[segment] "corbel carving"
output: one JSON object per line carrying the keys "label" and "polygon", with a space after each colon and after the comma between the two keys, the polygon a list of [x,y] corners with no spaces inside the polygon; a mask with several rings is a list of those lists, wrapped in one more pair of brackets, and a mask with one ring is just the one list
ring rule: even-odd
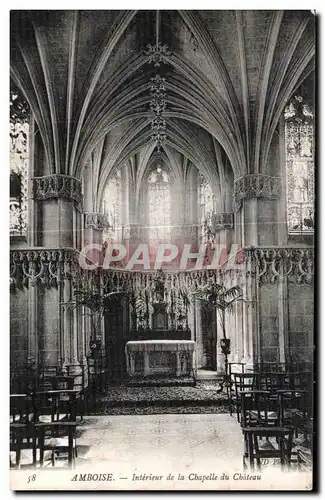
{"label": "corbel carving", "polygon": [[235,212],[237,212],[241,206],[242,200],[249,198],[263,198],[271,200],[280,199],[281,181],[280,177],[274,177],[259,173],[248,174],[237,179],[234,184],[234,198]]}
{"label": "corbel carving", "polygon": [[227,213],[220,213],[214,214],[213,219],[213,226],[215,231],[220,231],[226,229],[233,229],[234,227],[234,214],[231,212]]}
{"label": "corbel carving", "polygon": [[32,179],[33,183],[34,200],[61,199],[59,198],[76,201],[77,206],[81,207],[83,199],[81,181],[74,177],[68,175],[58,174],[54,174],[46,176],[40,177],[35,177]]}
{"label": "corbel carving", "polygon": [[105,230],[110,228],[111,227],[109,222],[108,217],[106,214],[94,212],[88,212],[84,214],[85,216],[85,228],[93,228],[97,230]]}

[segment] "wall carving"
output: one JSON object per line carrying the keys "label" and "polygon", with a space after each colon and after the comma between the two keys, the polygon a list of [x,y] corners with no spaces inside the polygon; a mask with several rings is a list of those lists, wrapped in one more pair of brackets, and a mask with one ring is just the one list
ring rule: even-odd
{"label": "wall carving", "polygon": [[106,230],[110,228],[111,227],[107,215],[102,213],[92,212],[94,213],[85,213],[85,228],[93,228],[97,230]]}
{"label": "wall carving", "polygon": [[39,177],[35,177],[32,179],[33,183],[33,187],[34,199],[38,200],[57,199],[61,198],[75,201],[80,208],[81,206],[83,198],[81,181],[74,177],[61,174],[53,174],[47,176]]}
{"label": "wall carving", "polygon": [[214,214],[213,219],[213,224],[215,231],[218,231],[226,229],[233,229],[234,227],[234,215],[231,211],[230,213],[220,213]]}
{"label": "wall carving", "polygon": [[197,240],[198,234],[200,233],[201,227],[200,225],[196,224],[182,224],[178,225],[173,226],[171,231],[172,237],[173,240],[178,239],[192,239]]}
{"label": "wall carving", "polygon": [[281,188],[281,179],[278,177],[274,177],[258,173],[256,174],[249,174],[241,177],[234,182],[234,199],[235,211],[237,212],[241,206],[242,200],[248,198],[263,198],[271,200],[280,198]]}
{"label": "wall carving", "polygon": [[77,288],[86,287],[107,287],[112,291],[133,293],[139,296],[148,293],[152,296],[154,302],[164,302],[175,305],[175,310],[169,312],[176,315],[181,303],[185,304],[184,297],[188,296],[198,288],[211,283],[222,283],[232,285],[236,283],[244,284],[247,277],[257,277],[260,283],[276,283],[282,276],[293,282],[300,284],[312,284],[314,273],[314,248],[287,248],[283,247],[263,248],[251,247],[244,249],[244,265],[231,268],[223,266],[217,269],[208,269],[181,271],[127,271],[119,269],[105,269],[99,268],[93,271],[82,269],[79,264],[79,251],[71,249],[39,249],[11,250],[10,255],[10,281],[11,291],[20,288],[38,284],[48,287],[56,286],[65,280],[71,280]]}
{"label": "wall carving", "polygon": [[197,40],[193,34],[191,34],[190,37],[190,48],[194,51],[192,52],[197,52],[199,47],[199,44]]}
{"label": "wall carving", "polygon": [[283,247],[265,248],[258,248],[252,247],[244,249],[246,268],[248,273],[257,277],[259,283],[275,283],[282,277],[287,277],[288,281],[294,282],[300,284],[312,284],[314,273],[314,248],[287,248]]}
{"label": "wall carving", "polygon": [[128,239],[133,240],[137,240],[141,238],[143,231],[143,226],[138,224],[139,223],[129,223],[131,224],[124,225],[122,228],[122,234],[123,240]]}
{"label": "wall carving", "polygon": [[[77,288],[92,287],[109,287],[110,291],[132,291],[136,292],[150,290],[155,293],[155,301],[164,301],[171,290],[177,291],[181,290],[185,293],[195,290],[198,286],[202,286],[208,283],[220,283],[227,279],[231,279],[242,274],[240,270],[226,268],[193,270],[181,271],[130,271],[119,269],[106,269],[98,268],[94,270],[86,270],[79,265],[79,251],[72,249],[50,249],[36,248],[32,249],[10,250],[10,283],[12,291],[25,286],[40,284],[49,287],[56,286],[64,280],[68,279],[72,281]],[[158,281],[162,285],[159,291],[157,285]]]}
{"label": "wall carving", "polygon": [[234,229],[234,217],[232,212],[228,213],[209,213],[206,217],[201,228],[201,233],[203,232],[202,242],[214,244],[217,238],[217,233],[222,230],[229,229]]}
{"label": "wall carving", "polygon": [[43,285],[48,288],[55,286],[67,279],[77,278],[78,272],[78,252],[71,249],[31,249],[27,250],[12,250],[10,253],[10,287],[12,292],[18,288],[28,287],[29,285],[34,286],[38,284]]}

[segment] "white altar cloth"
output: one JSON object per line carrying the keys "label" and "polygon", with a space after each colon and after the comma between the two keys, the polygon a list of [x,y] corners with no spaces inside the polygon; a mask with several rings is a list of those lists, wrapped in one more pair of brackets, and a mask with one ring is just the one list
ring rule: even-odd
{"label": "white altar cloth", "polygon": [[125,350],[128,373],[130,377],[139,376],[147,376],[164,375],[180,377],[183,376],[194,376],[196,370],[195,365],[195,341],[189,340],[145,340],[141,341],[130,341],[126,343]]}

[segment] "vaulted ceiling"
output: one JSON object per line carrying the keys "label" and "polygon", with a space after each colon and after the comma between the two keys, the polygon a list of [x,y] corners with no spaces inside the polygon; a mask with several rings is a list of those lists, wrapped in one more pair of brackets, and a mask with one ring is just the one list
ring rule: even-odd
{"label": "vaulted ceiling", "polygon": [[153,97],[151,79],[157,75],[165,79],[165,107],[163,112],[166,128],[162,149],[172,163],[178,155],[185,165],[190,162],[197,166],[212,183],[219,184],[222,167],[230,165],[234,179],[250,172],[265,172],[270,145],[284,107],[295,90],[315,68],[315,19],[311,11],[133,11],[102,11],[11,11],[11,74],[15,84],[21,88],[32,110],[42,138],[49,173],[65,173],[80,177],[84,166],[92,157],[98,190],[102,191],[108,175],[116,165],[131,161],[141,170],[154,152],[157,144],[152,138],[151,122],[155,116],[149,107]]}

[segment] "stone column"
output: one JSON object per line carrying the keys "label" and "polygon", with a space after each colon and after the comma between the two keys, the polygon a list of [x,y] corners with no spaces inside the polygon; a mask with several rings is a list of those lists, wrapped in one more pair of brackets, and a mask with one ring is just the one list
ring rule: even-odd
{"label": "stone column", "polygon": [[222,326],[219,317],[220,313],[221,315],[221,310],[216,309],[215,314],[215,323],[217,342],[216,340],[216,345],[217,367],[217,372],[222,374],[225,373],[225,357],[221,349],[220,342],[220,341],[223,337]]}
{"label": "stone column", "polygon": [[219,263],[222,264],[223,259],[227,258],[225,251],[230,248],[233,241],[234,219],[234,214],[231,212],[222,212],[214,214],[212,223],[213,223],[214,232],[216,233],[217,237],[218,244],[223,248]]}
{"label": "stone column", "polygon": [[131,351],[130,350],[128,354],[129,364],[129,372],[130,376],[134,376],[135,374],[135,356],[133,352]]}
{"label": "stone column", "polygon": [[38,214],[39,222],[38,226],[39,230],[38,241],[39,246],[43,246],[49,248],[61,248],[65,247],[74,248],[76,239],[74,233],[76,230],[76,219],[81,217],[82,205],[82,201],[81,182],[74,177],[61,174],[53,174],[46,176],[33,178],[33,196],[37,203]]}
{"label": "stone column", "polygon": [[180,355],[181,355],[180,351],[177,350],[176,353],[176,377],[179,377],[181,374],[181,364]]}
{"label": "stone column", "polygon": [[[172,209],[173,219],[173,225],[171,233],[171,242],[179,247],[179,256],[182,253],[184,244],[190,244],[192,253],[198,250],[198,233],[197,229],[198,223],[197,205],[198,201],[197,196],[197,179],[198,175],[197,170],[193,165],[189,165],[186,184],[176,183],[172,190],[174,198],[174,202],[171,206],[176,208]],[[178,212],[175,211],[177,206],[178,208]],[[180,259],[175,259],[175,263]]]}
{"label": "stone column", "polygon": [[186,211],[185,213],[187,218],[186,221],[187,224],[198,224],[198,171],[192,164],[188,171],[188,185],[185,198],[186,204]]}
{"label": "stone column", "polygon": [[28,364],[31,366],[37,366],[38,364],[39,353],[38,336],[38,305],[39,299],[38,294],[38,290],[37,286],[30,286],[27,291],[28,295]]}
{"label": "stone column", "polygon": [[228,248],[232,244],[233,240],[234,219],[233,210],[233,174],[231,168],[222,161],[219,150],[218,159],[219,157],[218,165],[220,181],[220,196],[217,196],[216,201],[216,212],[212,221],[216,237],[215,242]]}
{"label": "stone column", "polygon": [[139,200],[136,196],[135,189],[135,185],[127,165],[125,165],[121,170],[121,188],[122,186],[121,194],[123,202],[122,203],[121,217],[122,227],[122,241],[126,248],[129,256],[130,254],[131,256],[138,245],[145,242],[143,231],[143,224],[139,224],[140,214],[140,207],[138,206]]}
{"label": "stone column", "polygon": [[144,376],[147,376],[149,373],[150,368],[149,367],[149,353],[147,351],[143,351],[143,355],[144,369],[144,373],[143,371]]}
{"label": "stone column", "polygon": [[[109,223],[107,215],[97,212],[86,212],[84,215],[84,244],[88,246],[89,249],[92,244],[94,246],[94,250],[89,250],[89,254],[87,251],[87,255],[96,265],[96,263],[100,264],[100,255],[97,249],[97,245],[102,246],[103,242],[103,231],[109,228]],[[91,258],[91,254],[93,254],[93,258]]]}
{"label": "stone column", "polygon": [[206,359],[204,359],[204,348],[203,343],[202,326],[201,309],[201,305],[199,301],[195,300],[194,304],[195,318],[196,348],[196,360],[197,358],[196,366],[199,368],[205,365],[206,363]]}
{"label": "stone column", "polygon": [[279,292],[278,299],[278,306],[279,328],[279,360],[282,364],[286,362],[286,358],[289,352],[289,340],[288,336],[289,326],[288,322],[289,318],[288,303],[288,295],[287,278],[284,273],[283,263],[281,263],[279,274],[279,281],[278,288]]}
{"label": "stone column", "polygon": [[[86,348],[85,329],[85,316],[82,315],[80,311],[75,310],[75,319],[77,326],[77,343],[78,361],[81,366],[86,367],[87,365],[87,357],[86,359],[87,352]],[[84,382],[87,384],[87,381]],[[85,375],[87,372],[86,370]]]}
{"label": "stone column", "polygon": [[[34,201],[37,205],[37,225],[38,230],[37,245],[59,252],[62,248],[77,249],[80,245],[80,234],[83,201],[81,183],[77,178],[62,174],[53,174],[46,176],[32,178],[33,194]],[[77,315],[72,308],[73,293],[72,289],[73,271],[74,273],[73,255],[68,252],[62,252],[61,269],[61,275],[57,289],[52,288],[40,296],[39,306],[41,313],[43,332],[39,333],[43,337],[41,355],[43,362],[50,365],[57,364],[63,367],[69,365],[79,366],[77,337],[78,333],[77,324]]]}
{"label": "stone column", "polygon": [[[273,231],[273,227],[276,222],[276,201],[280,196],[280,178],[258,173],[254,173],[242,177],[236,180],[234,184],[234,208],[237,213],[236,218],[236,223],[241,225],[240,230],[236,229],[236,236],[240,238],[243,247],[257,247],[264,244],[276,244],[276,231]],[[247,252],[246,255],[246,289],[243,310],[244,354],[244,361],[248,362],[253,360],[258,361],[260,357],[259,304],[259,297],[258,280],[256,276],[256,271],[255,260],[252,253]]]}

